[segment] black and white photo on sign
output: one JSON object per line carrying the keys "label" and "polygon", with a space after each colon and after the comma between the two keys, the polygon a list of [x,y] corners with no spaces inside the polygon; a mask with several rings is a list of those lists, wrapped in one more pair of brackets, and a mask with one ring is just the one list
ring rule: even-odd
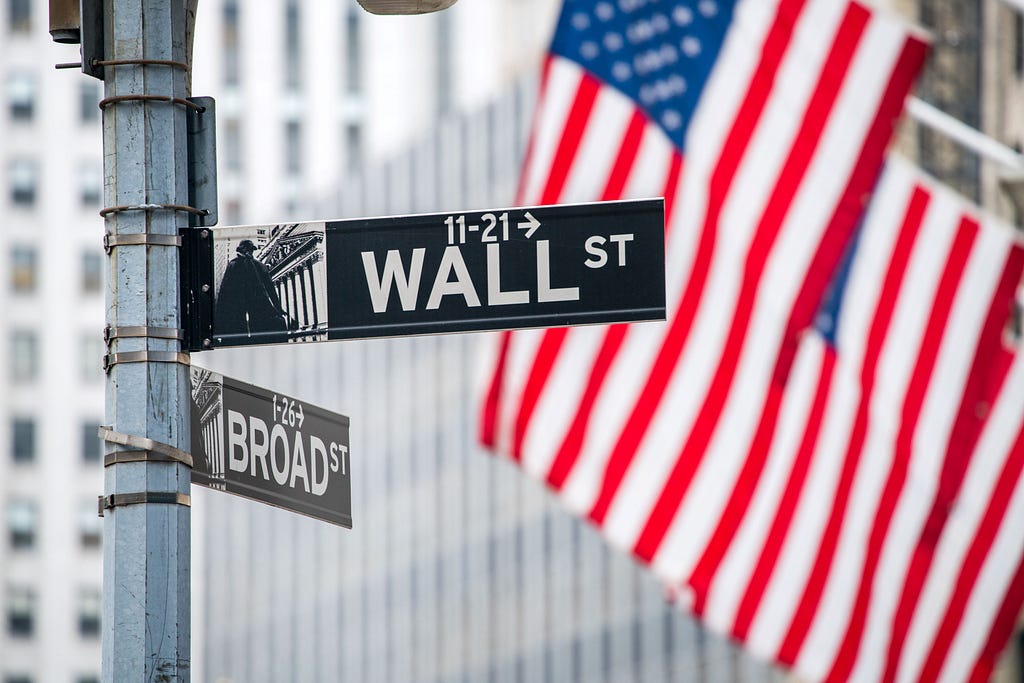
{"label": "black and white photo on sign", "polygon": [[214,305],[214,334],[218,336],[242,336],[252,339],[252,343],[277,343],[287,341],[310,341],[326,339],[327,318],[325,223],[319,222],[226,228],[215,232],[214,255],[215,290]]}
{"label": "black and white photo on sign", "polygon": [[223,380],[221,375],[192,365],[190,369],[191,399],[193,404],[192,417],[192,452],[194,463],[193,475],[205,476],[209,481],[207,485],[217,488],[224,488],[225,474],[225,456],[223,448]]}

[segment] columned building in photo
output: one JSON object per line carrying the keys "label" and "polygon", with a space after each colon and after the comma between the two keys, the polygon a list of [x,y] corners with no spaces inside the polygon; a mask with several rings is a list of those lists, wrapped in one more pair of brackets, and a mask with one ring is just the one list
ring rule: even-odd
{"label": "columned building in photo", "polygon": [[298,339],[308,337],[315,338],[326,330],[326,302],[314,283],[326,281],[324,254],[324,232],[302,232],[295,234],[296,224],[279,226],[272,232],[269,241],[260,248],[259,258],[268,268],[283,306],[295,324],[295,333],[292,337]]}

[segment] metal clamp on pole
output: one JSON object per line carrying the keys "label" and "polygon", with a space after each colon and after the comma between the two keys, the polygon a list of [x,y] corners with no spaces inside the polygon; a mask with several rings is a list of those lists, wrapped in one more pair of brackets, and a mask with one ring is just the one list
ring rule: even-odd
{"label": "metal clamp on pole", "polygon": [[190,507],[191,503],[190,495],[176,492],[165,492],[146,491],[110,495],[98,497],[98,513],[100,517],[104,517],[104,511],[112,508],[129,505],[149,503],[168,504],[175,504]]}
{"label": "metal clamp on pole", "polygon": [[181,69],[179,70],[188,71],[189,67],[187,63],[173,60],[157,59],[114,59],[108,60],[92,59],[90,62],[92,66],[166,66]]}
{"label": "metal clamp on pole", "polygon": [[108,345],[113,339],[124,338],[146,338],[176,340],[182,341],[184,337],[184,331],[177,328],[138,326],[123,326],[113,327],[108,325],[104,329],[104,340]]}
{"label": "metal clamp on pole", "polygon": [[179,462],[189,467],[193,467],[193,459],[191,455],[183,450],[148,438],[116,432],[105,426],[100,426],[98,432],[99,438],[106,442],[138,449],[131,451],[119,451],[105,455],[104,467],[117,463],[126,462],[160,461],[165,462]]}
{"label": "metal clamp on pole", "polygon": [[[151,246],[162,246],[181,247],[181,237],[177,235],[168,235],[145,233],[133,233],[131,234],[105,234],[103,240],[103,246],[105,251],[109,254],[113,248],[120,246],[136,246],[140,245]],[[121,207],[112,207],[112,209],[117,209]]]}
{"label": "metal clamp on pole", "polygon": [[201,209],[185,204],[170,204],[146,203],[148,204],[126,205],[121,205],[105,207],[99,211],[100,217],[105,217],[110,214],[131,211],[154,211],[158,210],[179,211],[201,216],[209,215],[210,211],[206,209]]}
{"label": "metal clamp on pole", "polygon": [[124,363],[143,363],[147,362],[178,363],[186,366],[190,366],[190,356],[186,353],[180,352],[147,350],[104,354],[102,367],[107,374],[114,365]]}
{"label": "metal clamp on pole", "polygon": [[112,104],[140,101],[145,102],[164,102],[183,106],[199,112],[203,112],[203,107],[185,98],[174,97],[170,96],[153,94],[136,94],[132,95],[124,95],[108,97],[103,99],[98,103],[101,110]]}

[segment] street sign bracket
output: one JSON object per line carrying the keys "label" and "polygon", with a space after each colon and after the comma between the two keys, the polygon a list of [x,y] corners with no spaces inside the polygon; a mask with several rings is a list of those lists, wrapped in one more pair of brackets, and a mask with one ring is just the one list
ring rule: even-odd
{"label": "street sign bracket", "polygon": [[214,277],[212,257],[213,237],[210,229],[185,228],[179,231],[182,247],[180,254],[180,298],[182,311],[181,320],[184,326],[183,348],[193,352],[209,347],[213,332],[213,322],[212,311],[214,295],[213,288]]}
{"label": "street sign bracket", "polygon": [[80,42],[81,68],[83,73],[103,81],[105,77],[105,67],[96,64],[105,57],[105,27],[104,4],[103,0],[83,0],[80,4]]}
{"label": "street sign bracket", "polygon": [[200,209],[201,213],[189,213],[189,223],[190,227],[208,227],[216,225],[218,220],[217,148],[216,143],[216,112],[214,97],[204,96],[187,98],[195,106],[187,111],[187,134],[188,192],[189,204]]}

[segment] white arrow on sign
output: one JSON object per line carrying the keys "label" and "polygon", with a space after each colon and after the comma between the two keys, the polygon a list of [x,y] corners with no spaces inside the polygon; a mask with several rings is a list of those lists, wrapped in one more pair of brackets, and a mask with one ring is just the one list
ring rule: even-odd
{"label": "white arrow on sign", "polygon": [[518,223],[517,226],[519,229],[528,230],[526,237],[529,239],[542,224],[528,211],[523,214],[526,217],[527,221]]}

